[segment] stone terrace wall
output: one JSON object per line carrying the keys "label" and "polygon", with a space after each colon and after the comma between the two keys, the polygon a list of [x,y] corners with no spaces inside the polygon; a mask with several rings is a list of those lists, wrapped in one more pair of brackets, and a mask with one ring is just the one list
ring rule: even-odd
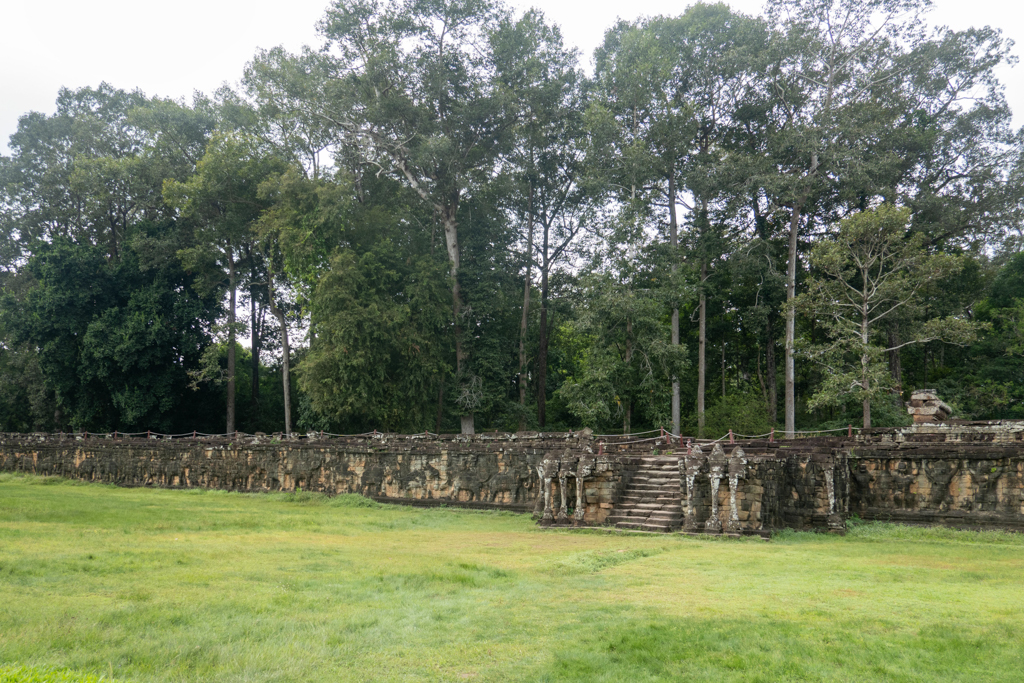
{"label": "stone terrace wall", "polygon": [[972,528],[998,528],[1024,531],[1024,422],[974,422],[951,421],[943,423],[917,425],[901,430],[873,430],[850,446],[850,511],[865,519]]}
{"label": "stone terrace wall", "polygon": [[[780,528],[842,530],[849,494],[845,448],[834,439],[801,439],[788,442],[747,441],[725,446],[723,452],[728,460],[720,465],[722,474],[717,497],[718,517],[728,530],[730,519],[734,519],[734,530],[743,533],[756,533]],[[693,516],[685,524],[688,530],[699,531],[714,514],[711,474],[714,466],[713,452],[704,463],[694,463],[684,456],[684,466],[695,467]],[[743,462],[738,468],[734,454],[737,448],[741,449]],[[732,514],[732,488],[735,484],[736,515]],[[683,496],[687,494],[684,478]]]}
{"label": "stone terrace wall", "polygon": [[547,455],[581,448],[581,437],[570,435],[532,435],[509,439],[486,436],[441,438],[385,435],[282,441],[266,437],[162,440],[94,438],[7,434],[0,437],[0,470],[29,472],[133,486],[202,487],[242,491],[289,491],[297,489],[333,494],[356,493],[380,499],[532,509],[538,494],[537,466]]}
{"label": "stone terrace wall", "polygon": [[[611,513],[643,456],[682,457],[686,450],[662,437],[638,442],[619,437],[594,438],[588,431],[579,433],[454,436],[384,435],[282,441],[267,437],[159,439],[0,434],[0,470],[29,472],[132,486],[201,487],[241,491],[288,491],[298,489],[334,494],[356,493],[387,502],[493,507],[545,513],[544,482],[552,522],[600,526]],[[825,471],[834,467],[831,447],[804,440],[787,445],[748,442],[750,464],[737,487],[738,526],[750,532],[789,526],[801,528],[825,527],[829,510]],[[711,515],[709,467],[708,462],[695,478],[697,518],[701,523]],[[719,491],[720,515],[730,518],[732,495],[727,471]],[[561,509],[563,486],[565,491],[565,513]]]}
{"label": "stone terrace wall", "polygon": [[[727,446],[716,456],[707,445],[701,458],[688,457],[686,448],[663,439],[623,443],[623,438],[594,438],[590,433],[451,436],[408,436],[386,435],[281,441],[269,437],[228,439],[117,439],[74,436],[0,434],[0,470],[52,475],[131,486],[204,487],[244,491],[308,490],[330,494],[357,493],[388,502],[494,507],[548,514],[550,523],[596,525],[605,523],[644,457],[674,458],[678,460],[682,505],[687,508],[687,468],[694,477],[688,529],[703,530],[716,513],[725,529],[754,534],[777,528],[836,529],[849,513],[868,519],[981,528],[1024,529],[1024,422],[948,422],[895,430],[870,430],[854,438],[824,438],[774,442],[750,441]],[[717,482],[717,507],[711,493]]]}

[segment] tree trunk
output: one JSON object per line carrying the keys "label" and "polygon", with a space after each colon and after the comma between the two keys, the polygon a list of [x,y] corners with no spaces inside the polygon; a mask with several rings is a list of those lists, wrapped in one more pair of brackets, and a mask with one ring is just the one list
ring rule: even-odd
{"label": "tree trunk", "polygon": [[251,345],[251,398],[254,403],[258,402],[260,397],[259,375],[261,344],[261,325],[259,324],[256,299],[256,285],[250,285]]}
{"label": "tree trunk", "polygon": [[785,344],[785,432],[787,438],[793,438],[795,434],[795,367],[794,354],[795,332],[795,310],[794,305],[796,281],[798,232],[801,209],[800,202],[796,202],[793,207],[790,226],[787,277],[787,298]]}
{"label": "tree trunk", "polygon": [[768,410],[769,422],[773,427],[777,421],[777,381],[776,352],[774,340],[774,333],[772,319],[773,312],[769,312],[767,327],[766,364],[766,381],[768,393]]}
{"label": "tree trunk", "polygon": [[[862,389],[864,393],[863,408],[863,427],[867,429],[871,427],[871,415],[869,374],[869,356],[866,351],[861,354],[862,374]],[[862,313],[861,330],[861,342],[864,349],[867,349],[869,338],[869,325],[868,308],[867,304],[868,298],[867,290],[868,284],[866,269],[862,274],[865,289],[864,296],[865,305]]]}
{"label": "tree trunk", "polygon": [[285,426],[285,434],[290,437],[291,433],[291,415],[290,392],[290,350],[289,337],[286,320],[283,311],[280,312],[279,320],[282,330],[282,370],[284,402]]}
{"label": "tree trunk", "polygon": [[698,361],[697,413],[698,438],[703,438],[705,425],[705,395],[706,373],[706,296],[703,285],[707,275],[707,263],[701,263],[701,290],[699,296],[699,328]]}
{"label": "tree trunk", "polygon": [[[770,306],[766,318],[766,342],[765,346],[766,366],[765,390],[769,421],[773,428],[777,421],[777,375],[774,324],[774,311]],[[758,199],[755,194],[752,202],[753,212],[758,235],[767,244],[770,238],[767,222],[762,215]]]}
{"label": "tree trunk", "polygon": [[871,427],[871,411],[870,398],[868,393],[870,389],[869,383],[869,379],[867,375],[867,355],[862,356],[862,388],[865,393],[865,397],[863,401],[863,426],[866,430]]}
{"label": "tree trunk", "polygon": [[[672,272],[677,273],[678,227],[676,208],[676,190],[673,166],[670,170],[669,181],[669,199],[670,236],[672,249],[671,264]],[[681,407],[680,384],[677,376],[672,376],[671,418],[672,422],[672,433],[677,435],[681,434]],[[679,317],[678,303],[672,308],[671,329],[671,342],[673,346],[678,346],[680,342]]]}
{"label": "tree trunk", "polygon": [[[442,217],[444,227],[447,253],[449,257],[452,292],[456,355],[456,374],[461,382],[466,382],[465,373],[468,368],[468,355],[464,347],[463,338],[461,290],[458,278],[460,266],[460,256],[456,216],[459,203],[455,202],[453,206],[450,206]],[[472,410],[475,406],[467,405],[461,419],[461,430],[463,434],[473,434],[475,430]]]}
{"label": "tree trunk", "polygon": [[268,268],[268,296],[270,311],[277,319],[281,328],[283,396],[284,400],[284,432],[286,437],[290,437],[291,433],[290,375],[290,344],[286,318],[284,310],[276,306],[271,276]]}
{"label": "tree trunk", "polygon": [[[632,399],[631,392],[627,392],[627,395],[623,397],[623,417],[623,434],[629,434],[631,429],[631,417]],[[632,333],[633,329],[631,318],[627,318],[626,325],[626,335],[624,360],[626,365],[630,365],[633,353]]]}
{"label": "tree trunk", "polygon": [[527,390],[526,353],[525,343],[528,331],[528,317],[530,300],[533,235],[533,187],[531,181],[528,203],[528,240],[526,252],[526,274],[524,284],[524,296],[520,330],[519,351],[519,400],[522,412],[519,423],[519,430],[523,431],[526,427],[525,410],[526,394]]}
{"label": "tree trunk", "polygon": [[899,323],[895,321],[889,325],[887,332],[888,344],[890,350],[888,352],[888,362],[890,374],[893,380],[894,385],[893,398],[896,408],[902,408],[902,374],[900,350],[898,347],[900,343],[900,336]]}
{"label": "tree trunk", "polygon": [[435,433],[440,434],[443,420],[444,394],[444,382],[442,378],[439,388],[437,404],[437,409]]}
{"label": "tree trunk", "polygon": [[543,237],[542,242],[541,267],[541,285],[538,358],[537,364],[538,388],[537,398],[538,402],[538,423],[542,430],[546,425],[546,378],[548,345],[547,314],[549,263],[548,259],[549,241],[549,227],[542,222]]}
{"label": "tree trunk", "polygon": [[721,347],[721,380],[722,398],[726,398],[726,364],[725,341],[723,340]]}
{"label": "tree trunk", "polygon": [[235,265],[233,250],[229,245],[228,250],[229,284],[228,343],[227,371],[228,375],[227,388],[227,400],[226,431],[229,436],[233,435],[235,431],[235,372],[236,368],[235,339],[236,299],[236,288]]}

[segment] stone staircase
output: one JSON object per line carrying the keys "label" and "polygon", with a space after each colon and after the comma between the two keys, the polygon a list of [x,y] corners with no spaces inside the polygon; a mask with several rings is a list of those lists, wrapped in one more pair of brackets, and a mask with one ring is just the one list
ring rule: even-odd
{"label": "stone staircase", "polygon": [[668,532],[681,526],[683,516],[678,465],[679,457],[652,457],[641,458],[641,464],[624,491],[613,513],[606,520],[618,528],[658,532]]}

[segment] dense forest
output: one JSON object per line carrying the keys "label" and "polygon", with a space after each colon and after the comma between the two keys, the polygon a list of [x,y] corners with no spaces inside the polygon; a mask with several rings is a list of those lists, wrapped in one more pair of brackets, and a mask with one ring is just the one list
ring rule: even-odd
{"label": "dense forest", "polygon": [[55,114],[24,114],[0,167],[0,430],[207,432],[321,430],[338,433],[592,428],[603,433],[657,429],[702,436],[903,424],[910,390],[932,387],[964,418],[1024,418],[1024,130],[1016,132],[995,69],[1013,60],[1010,43],[991,27],[957,31],[929,25],[926,0],[770,0],[762,17],[736,13],[724,4],[694,4],[680,16],[621,21],[607,30],[589,71],[539,10],[518,13],[494,0],[337,0],[317,26],[322,43],[294,55],[279,48],[256,53],[235,88],[176,102],[101,85],[58,93]]}

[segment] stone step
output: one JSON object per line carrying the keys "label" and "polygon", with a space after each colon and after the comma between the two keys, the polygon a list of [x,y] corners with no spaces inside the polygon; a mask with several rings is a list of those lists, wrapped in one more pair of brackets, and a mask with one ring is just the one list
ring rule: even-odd
{"label": "stone step", "polygon": [[612,516],[609,516],[606,521],[610,524],[616,524],[622,523],[637,524],[646,523],[646,518],[621,515],[616,515]]}
{"label": "stone step", "polygon": [[679,528],[683,520],[681,484],[679,474],[680,456],[650,456],[641,458],[639,466],[624,489],[614,512],[607,518],[607,522],[621,529],[664,533]]}
{"label": "stone step", "polygon": [[615,511],[615,514],[609,516],[609,521],[628,521],[632,520],[639,521],[645,521],[649,516],[649,511],[640,511],[623,509]]}
{"label": "stone step", "polygon": [[647,498],[669,497],[678,498],[682,498],[680,490],[670,489],[660,489],[628,489],[623,492],[623,496]]}
{"label": "stone step", "polygon": [[639,495],[633,494],[625,495],[619,499],[619,505],[641,503],[639,502],[656,503],[664,503],[677,504],[682,501],[682,497],[678,495],[673,495],[669,493],[657,493],[648,495]]}
{"label": "stone step", "polygon": [[646,517],[650,515],[653,509],[648,508],[638,508],[630,506],[624,506],[613,511],[614,515],[635,516],[639,516]]}
{"label": "stone step", "polygon": [[638,488],[630,487],[623,491],[623,495],[647,497],[672,496],[677,497],[681,497],[681,491],[677,488],[666,487]]}
{"label": "stone step", "polygon": [[678,492],[664,491],[652,491],[648,492],[626,492],[620,500],[621,501],[633,500],[640,501],[655,501],[661,499],[678,500],[682,499]]}
{"label": "stone step", "polygon": [[681,499],[682,497],[680,490],[668,489],[628,489],[622,493],[622,497],[639,498],[646,498],[655,499],[664,497],[666,498]]}
{"label": "stone step", "polygon": [[632,506],[619,506],[621,507],[614,511],[616,515],[639,516],[648,516],[652,510],[648,508],[639,508]]}

